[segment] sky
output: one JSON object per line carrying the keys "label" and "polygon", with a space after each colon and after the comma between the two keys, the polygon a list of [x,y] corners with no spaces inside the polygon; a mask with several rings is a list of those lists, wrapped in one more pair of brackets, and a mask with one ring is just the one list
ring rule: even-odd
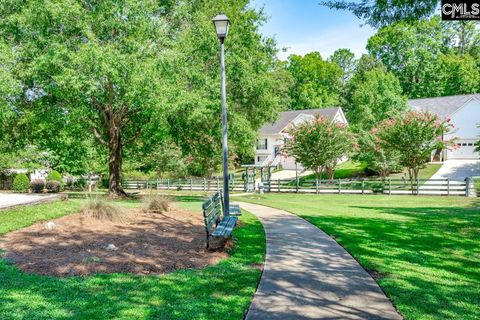
{"label": "sky", "polygon": [[261,32],[267,36],[273,36],[277,41],[280,48],[287,48],[287,52],[279,52],[279,58],[284,60],[291,54],[303,55],[309,52],[318,51],[325,58],[329,57],[337,48],[349,48],[357,57],[366,52],[367,39],[373,35],[376,31],[366,24],[362,26],[362,22],[348,11],[338,11],[319,5],[320,0],[252,0],[251,6],[255,8],[263,8],[268,18],[268,22],[261,27]]}

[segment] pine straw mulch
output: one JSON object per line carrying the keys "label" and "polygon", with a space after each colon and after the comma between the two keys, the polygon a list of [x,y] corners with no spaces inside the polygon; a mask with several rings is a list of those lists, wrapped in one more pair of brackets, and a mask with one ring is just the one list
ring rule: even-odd
{"label": "pine straw mulch", "polygon": [[[145,213],[135,208],[133,218],[127,222],[117,222],[95,219],[79,213],[53,220],[56,228],[49,232],[45,227],[45,222],[38,223],[26,228],[7,234],[0,239],[0,249],[5,251],[3,256],[25,272],[46,275],[63,276],[86,275],[101,273],[161,274],[180,269],[201,268],[211,265],[228,256],[227,249],[233,244],[229,241],[226,245],[222,240],[211,239],[211,246],[214,250],[205,250],[205,234],[202,214],[173,207],[166,213]],[[110,244],[114,244],[119,249],[110,252],[106,248]]]}

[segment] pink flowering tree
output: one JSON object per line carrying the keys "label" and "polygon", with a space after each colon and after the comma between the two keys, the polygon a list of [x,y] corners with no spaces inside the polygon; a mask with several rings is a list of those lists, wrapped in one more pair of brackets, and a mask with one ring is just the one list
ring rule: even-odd
{"label": "pink flowering tree", "polygon": [[437,115],[426,112],[417,112],[411,111],[400,117],[384,121],[373,131],[375,135],[374,140],[381,148],[398,153],[400,164],[408,169],[409,177],[413,187],[413,180],[418,179],[419,170],[429,162],[432,154],[435,150],[441,150],[453,146],[453,141],[444,141],[443,137],[445,133],[449,132],[453,126],[450,119],[440,120]]}
{"label": "pink flowering tree", "polygon": [[370,131],[363,133],[359,139],[360,149],[361,150],[357,156],[357,159],[366,163],[369,169],[376,172],[384,181],[391,172],[401,171],[402,167],[399,162],[400,156],[399,152],[397,150],[389,148],[378,139],[377,135],[379,130],[378,128],[375,128]]}
{"label": "pink flowering tree", "polygon": [[349,130],[345,124],[337,123],[325,117],[315,117],[313,121],[309,122],[305,122],[291,128],[287,133],[289,138],[285,144],[283,150],[286,154],[295,158],[297,162],[306,168],[314,171],[317,179],[321,179],[322,172],[326,171],[329,179],[333,179],[334,171],[337,164],[340,159],[352,153],[356,147],[354,135]]}

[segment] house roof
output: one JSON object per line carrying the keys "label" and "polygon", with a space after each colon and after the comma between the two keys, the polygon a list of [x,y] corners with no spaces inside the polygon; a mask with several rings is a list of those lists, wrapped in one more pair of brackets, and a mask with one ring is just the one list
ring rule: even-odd
{"label": "house roof", "polygon": [[427,98],[415,99],[409,100],[409,104],[416,110],[421,111],[428,112],[436,114],[441,118],[445,118],[452,115],[466,103],[473,98],[480,99],[480,94],[469,94],[465,95],[461,95],[441,97]]}
{"label": "house roof", "polygon": [[260,132],[262,134],[277,134],[281,132],[284,128],[296,118],[300,115],[308,115],[313,116],[318,115],[333,119],[338,112],[340,108],[336,107],[334,108],[311,109],[301,110],[297,110],[281,112],[278,120],[270,124],[267,124],[261,127]]}

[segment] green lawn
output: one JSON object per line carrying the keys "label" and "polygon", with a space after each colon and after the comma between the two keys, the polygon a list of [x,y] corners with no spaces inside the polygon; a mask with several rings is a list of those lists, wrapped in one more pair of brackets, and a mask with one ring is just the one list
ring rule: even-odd
{"label": "green lawn", "polygon": [[[424,168],[420,169],[418,179],[422,180],[425,179],[425,180],[429,179],[439,170],[442,165],[443,164],[436,163],[432,163],[434,164],[427,164]],[[409,172],[405,171],[404,172],[396,173],[390,175],[389,177],[393,179],[400,179],[404,176],[407,180],[408,178],[408,173]]]}
{"label": "green lawn", "polygon": [[[125,274],[114,274],[79,277],[57,278],[26,274],[0,258],[0,319],[210,319],[242,319],[249,305],[262,273],[255,266],[264,262],[265,242],[263,229],[260,223],[253,215],[244,212],[242,219],[242,227],[236,229],[234,233],[236,244],[230,257],[213,266],[200,270],[186,270],[160,276],[141,276]],[[71,201],[27,207],[0,213],[0,226],[3,233],[31,224],[36,221],[57,217],[77,211],[81,202]],[[196,197],[186,197],[177,204],[183,207],[199,211],[201,204]],[[124,203],[121,205],[132,206],[136,204]]]}
{"label": "green lawn", "polygon": [[319,195],[269,194],[264,196],[250,196],[240,198],[247,201],[284,209],[303,217],[332,236],[354,256],[366,269],[378,271],[381,276],[377,281],[406,319],[456,319],[467,320],[480,319],[480,200],[460,197],[371,196],[347,195]]}
{"label": "green lawn", "polygon": [[[358,177],[362,177],[366,176],[365,171],[367,164],[353,161],[346,161],[346,162],[339,164],[336,169],[334,175],[334,179],[344,179]],[[316,179],[315,174],[310,175],[306,176],[300,178],[300,181]],[[325,173],[322,174],[322,179],[328,179]]]}

